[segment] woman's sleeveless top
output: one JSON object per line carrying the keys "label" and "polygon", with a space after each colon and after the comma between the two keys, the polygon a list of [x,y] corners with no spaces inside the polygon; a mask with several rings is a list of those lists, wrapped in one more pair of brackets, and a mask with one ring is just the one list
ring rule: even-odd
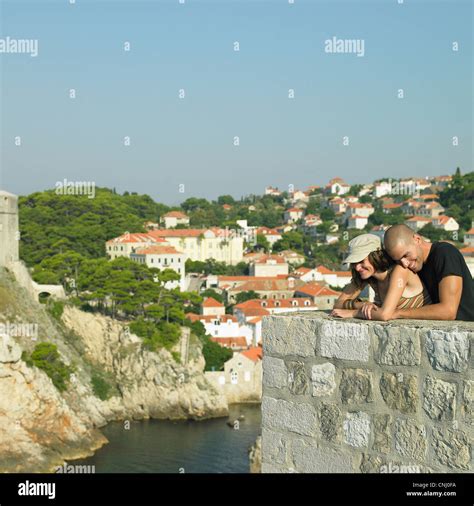
{"label": "woman's sleeveless top", "polygon": [[[401,296],[399,301],[396,307],[398,309],[411,309],[421,307],[432,303],[430,296],[426,288],[422,282],[423,289],[420,293],[411,297],[405,297]],[[369,279],[368,282],[370,286],[371,286],[375,293],[374,304],[381,307],[383,303],[382,302],[380,297],[376,280]],[[389,276],[390,276],[392,272],[390,269]]]}

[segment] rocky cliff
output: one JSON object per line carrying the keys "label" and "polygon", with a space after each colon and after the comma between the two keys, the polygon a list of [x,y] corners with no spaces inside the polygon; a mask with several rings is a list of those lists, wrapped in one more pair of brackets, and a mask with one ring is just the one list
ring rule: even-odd
{"label": "rocky cliff", "polygon": [[[0,337],[0,472],[49,472],[66,460],[88,456],[108,442],[98,428],[113,420],[137,420],[151,417],[177,419],[184,418],[201,419],[228,415],[227,401],[204,377],[204,362],[199,341],[191,336],[187,364],[178,363],[168,351],[163,349],[157,353],[146,350],[142,345],[140,338],[128,332],[125,325],[104,316],[83,312],[72,306],[66,306],[59,322],[52,318],[44,307],[32,299],[26,291],[18,286],[8,271],[0,270],[0,323],[36,326],[37,332],[33,335],[3,333]],[[22,351],[31,352],[38,342],[50,341],[56,345],[63,362],[74,367],[69,388],[64,392],[59,392],[45,372],[35,367],[28,366],[22,359]],[[107,378],[111,393],[103,401],[96,396],[90,379],[97,374]]]}

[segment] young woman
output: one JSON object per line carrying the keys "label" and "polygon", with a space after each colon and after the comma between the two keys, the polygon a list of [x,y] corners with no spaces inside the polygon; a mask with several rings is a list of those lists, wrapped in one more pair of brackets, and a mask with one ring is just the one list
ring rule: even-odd
{"label": "young woman", "polygon": [[[384,321],[392,319],[396,309],[414,308],[423,306],[431,303],[428,292],[417,275],[408,269],[394,263],[392,259],[383,251],[380,238],[372,234],[362,234],[349,242],[349,254],[343,262],[351,265],[352,277],[351,281],[345,288],[335,304],[331,315],[343,318],[353,317]],[[374,302],[364,302],[357,297],[368,284],[375,292]]]}

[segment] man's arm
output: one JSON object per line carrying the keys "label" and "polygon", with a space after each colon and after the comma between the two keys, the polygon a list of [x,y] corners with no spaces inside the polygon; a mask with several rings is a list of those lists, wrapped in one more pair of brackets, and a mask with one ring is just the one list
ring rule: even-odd
{"label": "man's arm", "polygon": [[396,310],[394,318],[413,319],[448,320],[455,320],[460,302],[463,285],[463,280],[461,276],[450,275],[443,278],[438,286],[440,303],[428,305],[418,308],[412,309]]}

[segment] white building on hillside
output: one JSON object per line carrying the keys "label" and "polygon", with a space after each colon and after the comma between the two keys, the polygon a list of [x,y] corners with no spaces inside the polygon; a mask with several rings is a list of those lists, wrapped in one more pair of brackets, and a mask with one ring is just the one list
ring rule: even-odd
{"label": "white building on hillside", "polygon": [[359,216],[368,218],[375,211],[374,207],[370,204],[366,203],[367,204],[361,203],[350,203],[347,207],[345,214],[346,217],[349,218],[352,216]]}
{"label": "white building on hillside", "polygon": [[162,238],[155,238],[150,236],[146,233],[129,233],[127,232],[122,235],[106,242],[106,252],[110,259],[114,259],[122,256],[126,257],[130,257],[130,255],[138,249],[142,249],[148,246],[157,245],[165,245],[168,243]]}
{"label": "white building on hillside", "polygon": [[347,226],[348,228],[357,229],[363,229],[367,226],[368,222],[368,218],[364,216],[353,215],[348,218],[347,222]]}
{"label": "white building on hillside", "polygon": [[223,304],[212,297],[207,297],[201,305],[201,314],[205,316],[210,316],[208,315],[217,316],[221,316],[225,315],[225,308],[224,304]]}
{"label": "white building on hillside", "polygon": [[303,210],[299,208],[294,207],[286,210],[285,209],[284,215],[284,219],[285,223],[294,223],[301,219],[304,215],[304,211]]}
{"label": "white building on hillside", "polygon": [[374,196],[374,197],[379,198],[389,194],[392,192],[392,186],[391,181],[383,181],[375,183],[373,192]]}
{"label": "white building on hillside", "polygon": [[249,272],[250,276],[263,277],[275,277],[279,275],[287,275],[289,271],[288,264],[283,257],[276,255],[266,255],[256,259],[250,263]]}
{"label": "white building on hillside", "polygon": [[244,240],[241,234],[234,230],[228,230],[213,227],[206,229],[164,229],[151,231],[147,234],[156,239],[160,238],[165,240],[171,245],[184,252],[186,258],[195,261],[204,261],[211,259],[233,265],[239,263],[243,258],[243,244]]}
{"label": "white building on hillside", "polygon": [[346,183],[345,182],[342,178],[337,177],[332,179],[331,179],[326,187],[326,191],[332,194],[342,195],[350,191],[350,185]]}
{"label": "white building on hillside", "polygon": [[184,213],[180,211],[172,211],[165,214],[161,217],[160,221],[167,229],[176,227],[178,225],[183,225],[188,226],[190,222],[189,217]]}
{"label": "white building on hillside", "polygon": [[445,215],[441,215],[434,218],[433,217],[431,221],[434,227],[441,229],[445,231],[459,231],[459,225],[457,221],[453,218]]}
{"label": "white building on hillside", "polygon": [[168,290],[179,287],[183,292],[185,288],[185,255],[181,252],[177,251],[173,246],[159,245],[136,250],[136,251],[130,254],[130,258],[135,262],[145,264],[150,268],[156,268],[160,270],[170,269],[175,271],[180,276],[180,280],[165,282],[165,286]]}

